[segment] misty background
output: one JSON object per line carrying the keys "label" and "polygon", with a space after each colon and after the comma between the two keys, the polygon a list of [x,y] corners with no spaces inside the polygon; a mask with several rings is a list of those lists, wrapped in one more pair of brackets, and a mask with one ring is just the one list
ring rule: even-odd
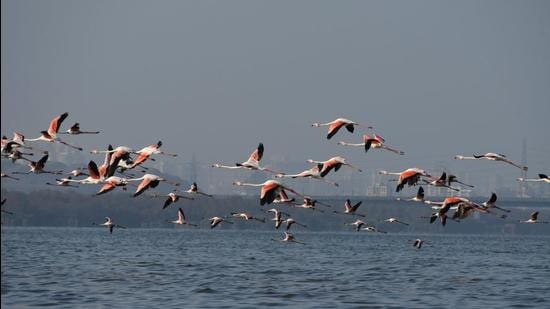
{"label": "misty background", "polygon": [[[62,130],[79,121],[82,130],[101,130],[98,136],[64,137],[68,141],[86,148],[81,154],[61,146],[39,145],[52,151],[52,159],[73,168],[85,166],[91,158],[100,163],[104,158],[88,154],[91,149],[104,149],[108,144],[129,146],[138,149],[162,139],[164,151],[179,153],[178,158],[162,158],[145,164],[188,181],[198,179],[202,188],[216,194],[258,193],[231,186],[233,179],[263,181],[267,176],[248,172],[210,169],[211,162],[232,164],[244,161],[260,141],[266,144],[263,165],[288,172],[298,172],[308,168],[305,159],[324,160],[339,154],[364,170],[363,174],[342,170],[326,177],[343,184],[339,189],[311,180],[288,181],[307,194],[352,195],[367,194],[368,187],[388,180],[375,174],[380,169],[399,171],[416,165],[437,174],[444,170],[458,175],[476,187],[475,195],[487,196],[491,190],[510,197],[517,194],[520,170],[500,162],[452,160],[455,154],[499,152],[520,164],[524,140],[529,177],[550,172],[548,116],[550,111],[550,3],[546,1],[303,1],[9,1],[1,1],[1,133],[11,137],[12,131],[20,131],[28,138],[36,138],[54,116],[70,112]],[[360,142],[364,129],[360,128],[353,134],[343,131],[327,142],[325,128],[311,128],[312,122],[327,122],[340,116],[373,126],[389,145],[407,152],[404,157],[373,149],[366,155],[362,149],[337,146],[336,141]],[[530,196],[550,196],[546,184],[530,184]],[[2,160],[2,170],[27,170]],[[31,174],[45,181],[53,177]],[[2,188],[13,185],[3,179]],[[403,194],[415,194],[413,188]]]}

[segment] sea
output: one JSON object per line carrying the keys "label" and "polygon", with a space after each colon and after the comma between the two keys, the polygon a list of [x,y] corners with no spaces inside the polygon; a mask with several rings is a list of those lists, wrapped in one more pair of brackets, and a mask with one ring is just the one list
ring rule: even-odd
{"label": "sea", "polygon": [[[550,235],[496,235],[420,234],[349,232],[310,232],[296,229],[293,233],[302,244],[281,242],[283,231],[179,229],[115,229],[111,235],[106,228],[71,228],[3,227],[1,234],[1,308],[55,307],[60,308],[259,308],[272,307],[295,308],[458,308],[550,308]],[[417,237],[425,241],[420,250],[412,246]]]}

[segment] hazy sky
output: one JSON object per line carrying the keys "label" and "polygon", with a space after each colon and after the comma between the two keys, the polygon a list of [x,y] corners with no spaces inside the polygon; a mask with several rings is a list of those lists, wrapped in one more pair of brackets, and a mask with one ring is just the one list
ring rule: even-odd
{"label": "hazy sky", "polygon": [[[2,0],[1,5],[1,132],[8,135],[15,129],[33,138],[46,127],[51,118],[66,111],[70,114],[63,127],[79,121],[82,129],[102,130],[99,136],[71,137],[66,139],[88,149],[120,144],[138,148],[162,139],[166,150],[183,154],[178,160],[188,161],[194,152],[201,162],[242,162],[260,140],[266,145],[266,158],[285,158],[289,160],[324,159],[340,153],[365,168],[376,166],[399,170],[411,166],[429,167],[439,162],[447,162],[455,168],[481,168],[490,173],[519,173],[515,168],[489,162],[452,162],[454,154],[492,151],[504,153],[519,163],[521,156],[521,139],[527,136],[530,173],[550,172],[550,1],[127,1],[18,1]],[[334,144],[339,140],[359,142],[362,128],[352,135],[342,131],[330,141],[325,140],[326,131],[309,126],[316,121],[329,122],[339,116],[372,125],[390,144],[407,152],[405,157],[379,152],[366,155],[359,149],[348,149]]]}

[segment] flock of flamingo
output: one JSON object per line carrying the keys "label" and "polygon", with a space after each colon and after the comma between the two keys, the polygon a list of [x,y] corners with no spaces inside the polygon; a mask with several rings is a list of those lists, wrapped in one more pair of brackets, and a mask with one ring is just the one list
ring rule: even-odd
{"label": "flock of flamingo", "polygon": [[[70,172],[49,170],[45,168],[48,160],[48,152],[41,150],[35,142],[59,143],[79,151],[83,149],[62,140],[59,135],[99,134],[99,131],[82,131],[78,122],[64,132],[59,131],[64,120],[68,117],[68,113],[64,113],[52,119],[47,130],[42,131],[39,137],[27,140],[24,135],[16,132],[11,140],[3,135],[1,143],[2,158],[28,161],[29,170],[25,172],[1,173],[2,178],[18,180],[13,174],[39,174],[45,173],[68,176],[57,178],[55,183],[47,182],[47,186],[74,187],[78,185],[95,185],[99,187],[97,195],[105,194],[119,188],[125,190],[128,184],[136,187],[133,197],[146,193],[151,197],[164,199],[163,210],[182,199],[191,200],[199,196],[208,198],[213,196],[200,191],[196,182],[187,190],[183,191],[176,189],[166,195],[159,194],[153,190],[162,182],[176,187],[180,184],[147,172],[147,168],[141,165],[148,160],[155,160],[152,156],[161,155],[174,157],[178,155],[161,151],[162,141],[137,150],[124,146],[114,148],[110,145],[104,150],[92,150],[90,154],[104,154],[103,164],[99,166],[92,160],[88,162],[87,171],[77,169]],[[214,168],[260,171],[270,174],[274,178],[261,183],[247,183],[236,180],[232,185],[259,187],[259,205],[272,204],[323,212],[317,205],[321,205],[327,208],[332,206],[300,193],[279,180],[285,178],[308,178],[318,180],[334,186],[339,184],[324,178],[332,172],[336,172],[344,166],[359,172],[363,171],[351,164],[343,156],[335,156],[324,161],[308,159],[311,168],[295,174],[275,171],[260,165],[264,152],[264,145],[260,143],[246,161],[232,165],[212,164]],[[423,187],[419,186],[417,193],[413,198],[399,200],[424,203],[433,209],[433,213],[427,217],[429,224],[439,220],[444,227],[448,219],[458,221],[465,219],[474,213],[493,215],[499,218],[505,218],[509,210],[496,206],[497,196],[494,192],[486,202],[478,203],[462,197],[449,196],[440,202],[425,200]],[[396,189],[397,193],[407,187],[422,185],[447,188],[454,191],[460,191],[462,187],[474,187],[457,179],[455,175],[442,174],[438,179],[423,169],[413,167],[400,172],[378,171],[382,175],[398,175]],[[286,226],[283,239],[271,239],[276,241],[289,242],[302,244],[289,231],[294,224],[306,229],[307,226],[293,219],[289,213],[276,208],[261,211],[274,215],[272,219],[275,229],[279,229],[282,224]],[[384,138],[376,134],[364,134],[361,143],[338,142],[339,145],[351,147],[363,147],[366,153],[371,149],[379,149],[388,151],[398,155],[404,155],[403,151],[387,146]],[[313,123],[312,127],[328,127],[326,138],[331,140],[343,127],[352,134],[358,126],[372,131],[372,126],[366,126],[344,118],[339,118],[329,123]],[[244,212],[232,212],[228,215],[209,218],[210,228],[214,228],[220,224],[234,224],[227,219],[237,219],[266,223],[266,219]],[[517,168],[527,171],[527,167],[515,163],[502,154],[494,153],[488,153],[481,155],[466,156],[460,155],[454,157],[458,160],[479,160],[483,159],[503,162]],[[366,215],[357,212],[362,202],[353,202],[347,198],[342,213],[333,209],[332,213],[361,217]],[[354,226],[356,231],[361,231],[387,233],[373,225],[358,219],[345,225]],[[181,206],[177,212],[177,219],[167,222],[179,225],[198,226],[187,219]],[[550,183],[550,178],[544,174],[540,174],[538,179],[517,178],[518,181]],[[126,228],[114,222],[110,217],[106,217],[106,221],[98,225],[107,227],[112,234],[114,227]],[[528,220],[519,222],[532,224],[549,222],[538,220],[538,212],[533,212]],[[410,225],[394,217],[379,221],[391,224]],[[140,177],[129,177],[131,169],[145,173]],[[414,247],[420,249],[424,241],[416,238],[413,242]],[[27,157],[42,153],[41,158],[35,162]],[[3,209],[6,199],[2,199],[2,206],[2,213],[13,215],[13,212]],[[301,199],[303,203],[296,203],[296,197],[290,198],[287,191]],[[451,215],[447,215],[450,210],[455,212]]]}

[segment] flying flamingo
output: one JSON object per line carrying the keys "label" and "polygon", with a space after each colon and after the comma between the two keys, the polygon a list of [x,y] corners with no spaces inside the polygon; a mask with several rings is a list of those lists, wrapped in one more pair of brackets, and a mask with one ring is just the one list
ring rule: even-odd
{"label": "flying flamingo", "polygon": [[504,209],[497,206],[496,205],[497,197],[496,193],[493,192],[488,200],[482,203],[483,208],[488,209],[494,208],[506,212],[510,212],[510,210]]}
{"label": "flying flamingo", "polygon": [[166,195],[159,195],[155,193],[152,195],[150,196],[155,198],[158,197],[166,197],[166,199],[163,206],[163,210],[169,206],[173,203],[177,202],[180,198],[191,200],[194,200],[194,198],[185,196],[183,195],[179,195],[174,192],[171,192]]}
{"label": "flying flamingo", "polygon": [[361,220],[358,220],[354,221],[355,222],[344,224],[347,225],[354,225],[356,229],[356,231],[359,231],[364,224],[365,226],[365,222]]}
{"label": "flying flamingo", "polygon": [[[339,118],[331,122],[325,123],[313,123],[312,126],[315,127],[321,127],[328,126],[327,139],[331,139],[340,129],[340,128],[344,127],[351,133],[355,132],[354,131],[354,126],[363,126],[361,125],[348,119],[343,118]],[[367,126],[367,128],[372,129],[372,126]]]}
{"label": "flying flamingo", "polygon": [[254,220],[264,223],[265,223],[265,218],[257,218],[248,213],[233,213],[232,211],[231,216],[231,217],[236,218],[241,218],[245,220],[245,221]]}
{"label": "flying flamingo", "polygon": [[[424,190],[422,186],[420,186],[415,197],[408,199],[403,200],[405,201],[422,202],[424,202],[425,195]],[[397,200],[402,200],[401,198],[397,198]]]}
{"label": "flying flamingo", "polygon": [[422,245],[423,245],[424,241],[420,239],[415,239],[417,240],[414,240],[413,246],[418,249],[421,249]]}
{"label": "flying flamingo", "polygon": [[432,205],[440,205],[440,207],[434,208],[438,210],[430,215],[430,223],[433,223],[438,217],[444,227],[446,225],[446,221],[448,217],[446,214],[450,208],[462,204],[473,206],[473,204],[468,200],[464,198],[454,197],[446,197],[443,202],[436,202],[426,201],[427,204]]}
{"label": "flying flamingo", "polygon": [[279,241],[287,243],[289,243],[291,242],[300,244],[305,245],[305,243],[301,242],[300,242],[296,240],[294,235],[290,233],[285,231],[284,234],[285,237],[281,240],[271,239],[274,241]]}
{"label": "flying flamingo", "polygon": [[319,176],[324,177],[325,177],[333,168],[335,172],[339,170],[343,165],[347,166],[360,172],[362,172],[362,170],[348,163],[346,159],[345,158],[340,156],[336,156],[329,159],[325,161],[317,161],[309,159],[306,161],[310,163],[318,164],[319,170],[320,168]]}
{"label": "flying flamingo", "polygon": [[260,167],[259,163],[263,156],[264,151],[264,147],[263,143],[259,143],[257,149],[252,152],[249,157],[248,160],[242,163],[236,163],[235,166],[229,166],[216,163],[212,164],[212,167],[220,168],[233,169],[243,169],[256,170],[268,172],[276,174],[281,174],[264,167]]}
{"label": "flying flamingo", "polygon": [[403,151],[397,150],[385,145],[385,139],[378,135],[374,133],[372,137],[364,133],[363,138],[363,143],[349,143],[342,141],[338,142],[339,145],[357,147],[364,147],[366,153],[370,148],[377,149],[384,149],[390,151],[399,155],[404,155],[405,153]]}
{"label": "flying flamingo", "polygon": [[233,222],[228,221],[221,217],[218,217],[216,216],[209,219],[208,219],[210,222],[210,226],[212,230],[214,228],[222,222],[227,222],[225,223],[233,224]]}
{"label": "flying flamingo", "polygon": [[293,204],[293,207],[297,208],[301,208],[308,209],[314,211],[318,211],[322,213],[324,213],[324,211],[315,207],[316,203],[318,203],[318,201],[316,200],[314,200],[308,197],[304,197],[303,203],[301,204]]}
{"label": "flying flamingo", "polygon": [[[126,229],[126,227],[124,226],[119,225],[114,223],[110,217],[105,217],[106,221],[103,223],[99,225],[108,227],[111,235],[115,226],[116,227]],[[93,223],[91,224],[95,225],[97,224]]]}
{"label": "flying flamingo", "polygon": [[234,182],[233,185],[240,186],[246,186],[261,187],[260,194],[260,205],[271,204],[276,198],[282,190],[287,190],[299,196],[304,197],[303,195],[299,193],[285,185],[275,180],[268,180],[263,183],[257,184],[248,183],[244,183],[239,181]]}
{"label": "flying flamingo", "polygon": [[159,141],[155,144],[154,144],[147,146],[143,148],[137,152],[138,156],[130,166],[130,168],[133,168],[139,165],[147,160],[150,156],[154,154],[158,154],[170,156],[175,157],[178,155],[161,151],[159,149],[162,145],[162,141]]}
{"label": "flying flamingo", "polygon": [[527,182],[541,182],[550,183],[550,178],[545,174],[538,174],[539,178],[537,179],[533,179],[517,178],[518,181]]}
{"label": "flying flamingo", "polygon": [[[46,151],[39,149],[35,147],[32,147],[25,145],[25,136],[22,134],[14,131],[13,136],[11,143],[12,142],[16,143],[11,146],[11,147],[16,148],[24,148],[26,149],[39,151],[45,154],[47,153]],[[11,142],[7,138],[8,137],[3,136],[2,141],[2,145],[4,148],[5,143]]]}
{"label": "flying flamingo", "polygon": [[26,141],[38,141],[40,140],[48,142],[58,142],[74,149],[82,151],[83,149],[80,147],[75,146],[67,143],[58,138],[57,135],[62,122],[68,117],[68,113],[63,113],[63,114],[52,119],[48,128],[49,129],[45,131],[41,131],[41,136],[37,138],[33,139],[26,139]]}
{"label": "flying flamingo", "polygon": [[386,234],[387,232],[380,230],[374,226],[368,226],[360,230],[364,230],[368,232],[376,232]]}
{"label": "flying flamingo", "polygon": [[123,187],[127,185],[128,184],[128,180],[127,179],[115,176],[112,176],[108,178],[101,182],[99,182],[103,184],[100,190],[95,194],[97,195],[101,195],[111,191],[117,187]]}
{"label": "flying flamingo", "polygon": [[20,179],[12,176],[10,176],[10,175],[3,172],[1,172],[0,175],[1,178],[6,178],[15,180],[19,180]]}
{"label": "flying flamingo", "polygon": [[64,172],[60,171],[48,171],[44,170],[45,164],[48,159],[49,155],[47,154],[46,154],[38,161],[37,162],[33,161],[30,162],[29,165],[31,169],[27,172],[13,172],[13,174],[28,174],[33,173],[37,174],[44,173],[57,174],[61,174]]}
{"label": "flying flamingo", "polygon": [[282,220],[282,215],[284,214],[288,216],[290,215],[286,213],[278,210],[278,209],[273,208],[265,211],[274,214],[274,219],[273,217],[272,221],[275,221],[275,228],[278,229],[283,221]]}
{"label": "flying flamingo", "polygon": [[392,217],[384,220],[382,221],[386,222],[391,223],[396,223],[404,225],[407,225],[408,227],[409,224]]}
{"label": "flying flamingo", "polygon": [[70,176],[69,177],[60,179],[56,179],[56,183],[55,184],[48,182],[45,183],[46,185],[64,187],[72,187],[77,188],[78,186],[70,184],[72,179]]}
{"label": "flying flamingo", "polygon": [[355,216],[365,217],[365,215],[361,214],[357,214],[356,211],[362,203],[362,201],[360,201],[354,205],[353,206],[350,200],[351,199],[347,199],[344,205],[344,212],[332,211],[335,213],[344,214],[357,215]]}
{"label": "flying flamingo", "polygon": [[461,191],[457,188],[455,188],[447,184],[447,176],[446,172],[443,172],[439,179],[431,177],[430,177],[429,181],[425,179],[422,180],[427,184],[436,187],[445,187],[452,190],[457,191]]}
{"label": "flying flamingo", "polygon": [[184,225],[184,224],[197,227],[197,225],[187,222],[183,211],[182,208],[178,208],[178,216],[177,220],[173,221],[166,221],[168,222],[180,225]]}
{"label": "flying flamingo", "polygon": [[307,226],[296,221],[292,218],[291,219],[290,217],[285,220],[284,220],[281,222],[286,224],[286,230],[288,231],[294,223],[295,224],[301,226],[305,228],[307,228]]}
{"label": "flying flamingo", "polygon": [[106,156],[106,161],[103,166],[105,166],[105,172],[102,174],[109,176],[113,176],[115,171],[119,166],[122,161],[127,162],[128,166],[131,165],[131,154],[134,153],[133,149],[129,147],[125,146],[119,146],[113,149],[112,145],[109,145],[108,150],[105,151],[95,150],[90,151],[91,154],[99,154],[104,153]]}
{"label": "flying flamingo", "polygon": [[198,186],[196,182],[193,182],[189,189],[185,191],[183,191],[187,193],[201,195],[209,197],[213,197],[214,196],[200,191],[198,191]]}
{"label": "flying flamingo", "polygon": [[457,176],[450,174],[447,178],[447,183],[450,187],[454,181],[455,182],[462,185],[472,188],[475,186],[467,184],[458,180],[457,177]]}
{"label": "flying flamingo", "polygon": [[460,155],[457,155],[453,158],[460,160],[473,160],[484,159],[494,161],[500,161],[512,165],[525,171],[527,171],[529,167],[525,166],[521,166],[511,161],[511,160],[507,159],[505,155],[496,153],[485,153],[487,154],[479,155],[475,155],[475,154],[471,157],[464,156]]}
{"label": "flying flamingo", "polygon": [[275,177],[280,178],[296,178],[301,177],[315,179],[331,184],[335,186],[339,186],[339,184],[338,183],[327,180],[320,176],[320,171],[322,167],[322,164],[316,164],[315,166],[310,169],[309,169],[297,174],[279,174],[275,175]]}
{"label": "flying flamingo", "polygon": [[285,191],[283,190],[281,190],[274,200],[273,203],[278,204],[290,204],[295,201],[295,198],[289,198]]}
{"label": "flying flamingo", "polygon": [[539,212],[537,211],[531,214],[529,219],[525,221],[518,221],[521,223],[535,224],[540,223],[547,224],[550,222],[544,221],[538,221],[538,216]]}
{"label": "flying flamingo", "polygon": [[416,185],[421,178],[422,177],[432,177],[428,173],[421,169],[417,168],[410,168],[402,172],[395,172],[379,171],[379,174],[386,175],[399,175],[398,183],[396,189],[396,193],[402,190],[406,184],[410,186]]}
{"label": "flying flamingo", "polygon": [[79,123],[77,122],[72,126],[65,132],[59,132],[59,134],[69,134],[73,135],[88,134],[98,134],[101,132],[97,131],[82,131],[81,132]]}
{"label": "flying flamingo", "polygon": [[28,162],[32,162],[33,161],[29,159],[22,156],[25,155],[32,156],[35,154],[31,153],[23,153],[16,149],[15,149],[11,151],[11,152],[8,156],[8,158],[12,160],[12,163],[14,163],[18,160],[24,160]]}
{"label": "flying flamingo", "polygon": [[166,182],[170,184],[178,186],[179,184],[170,181],[153,174],[146,174],[141,177],[131,179],[127,179],[128,182],[133,181],[141,181],[133,195],[133,197],[135,197],[139,195],[149,188],[155,188],[161,182]]}

